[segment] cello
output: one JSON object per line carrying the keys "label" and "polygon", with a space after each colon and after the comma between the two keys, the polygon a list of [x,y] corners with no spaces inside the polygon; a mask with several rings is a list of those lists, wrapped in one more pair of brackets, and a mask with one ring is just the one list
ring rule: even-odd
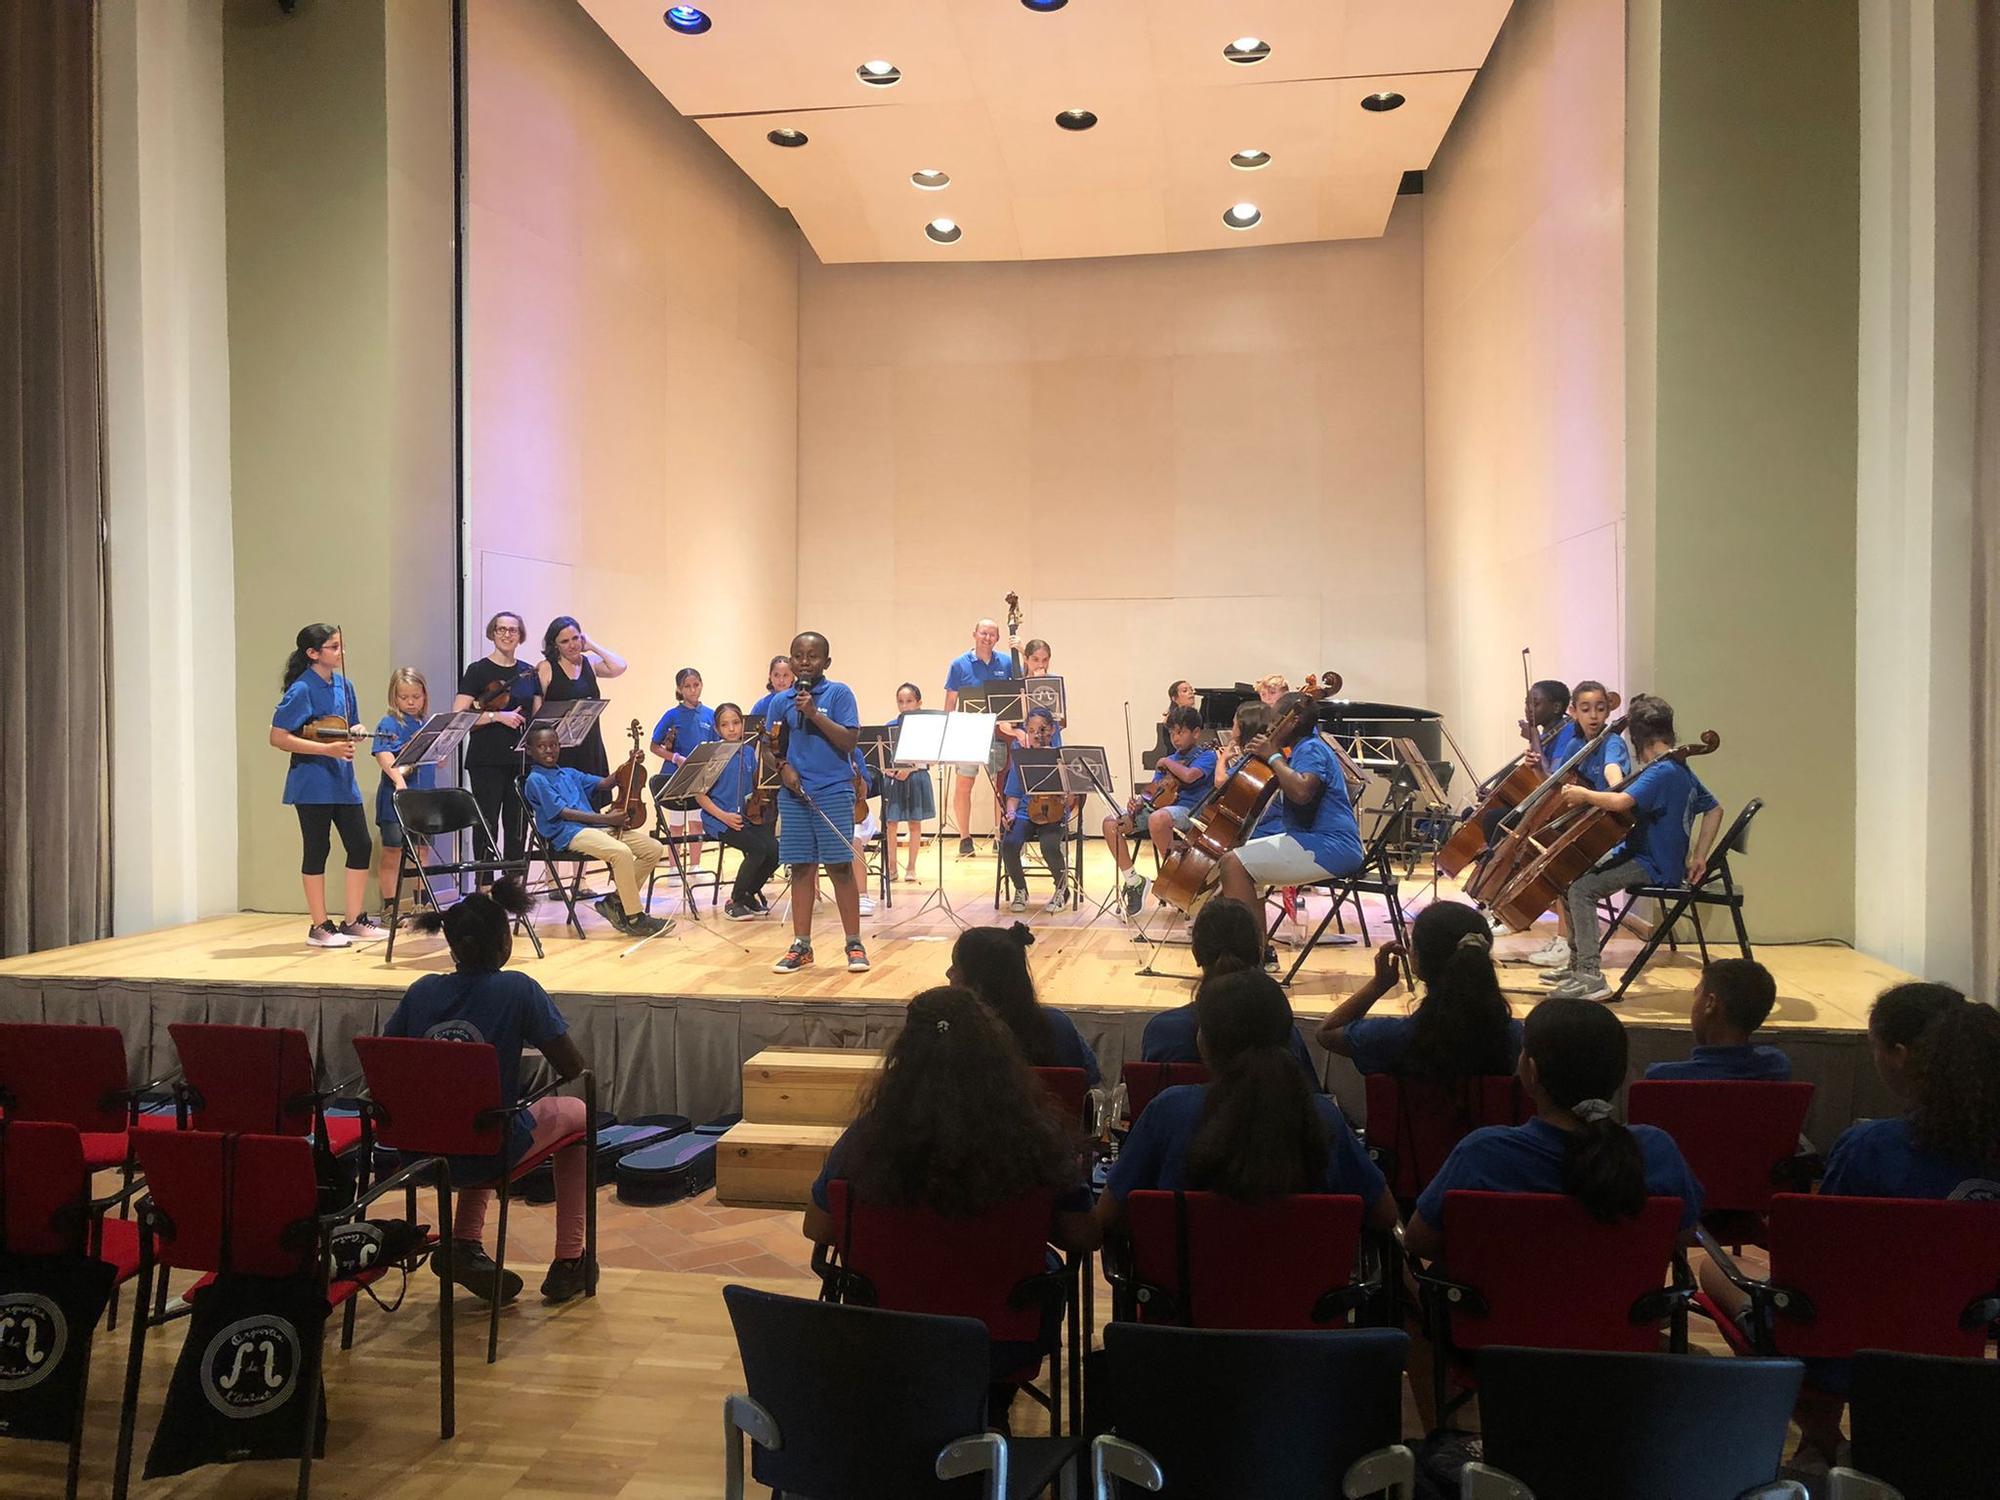
{"label": "cello", "polygon": [[775,814],[779,779],[779,765],[782,757],[784,723],[775,717],[759,731],[756,770],[741,809],[741,814],[746,824],[761,826]]}
{"label": "cello", "polygon": [[641,747],[643,731],[641,723],[635,718],[630,722],[629,731],[633,747],[630,757],[612,773],[612,799],[605,812],[613,818],[622,818],[622,822],[614,825],[628,829],[638,829],[644,822],[646,810],[643,792],[646,785],[645,762]]}
{"label": "cello", "polygon": [[[1277,785],[1269,761],[1247,757],[1225,781],[1220,781],[1193,813],[1175,848],[1162,866],[1153,889],[1161,900],[1188,914],[1215,878],[1222,857],[1245,842]],[[1302,691],[1308,699],[1277,720],[1266,734],[1276,743],[1288,744],[1317,720],[1319,695],[1338,693],[1342,680],[1338,673],[1328,672],[1308,677]]]}

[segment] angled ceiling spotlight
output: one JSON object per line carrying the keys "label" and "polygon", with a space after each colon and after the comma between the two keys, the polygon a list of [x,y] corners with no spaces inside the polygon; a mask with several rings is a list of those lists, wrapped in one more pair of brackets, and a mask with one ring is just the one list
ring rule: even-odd
{"label": "angled ceiling spotlight", "polygon": [[788,127],[780,127],[767,132],[767,141],[776,146],[788,148],[802,147],[808,143],[808,136],[802,131]]}
{"label": "angled ceiling spotlight", "polygon": [[1024,7],[1032,11],[1045,13],[1060,10],[1067,4],[1069,0],[1020,0]]}
{"label": "angled ceiling spotlight", "polygon": [[940,217],[932,220],[924,226],[924,235],[935,244],[949,245],[958,241],[962,236],[964,230],[951,218]]}
{"label": "angled ceiling spotlight", "polygon": [[1247,66],[1261,62],[1270,56],[1271,50],[1270,43],[1253,36],[1244,36],[1234,40],[1223,49],[1224,58],[1232,64]]}
{"label": "angled ceiling spotlight", "polygon": [[1361,100],[1361,107],[1370,112],[1387,112],[1401,107],[1406,101],[1405,96],[1400,93],[1392,91],[1372,93]]}
{"label": "angled ceiling spotlight", "polygon": [[1257,149],[1248,149],[1233,154],[1230,159],[1230,165],[1241,170],[1256,170],[1269,165],[1272,156],[1269,152]]}
{"label": "angled ceiling spotlight", "polygon": [[857,67],[856,74],[862,83],[875,87],[889,87],[901,81],[902,76],[899,69],[886,60],[876,59],[867,61]]}
{"label": "angled ceiling spotlight", "polygon": [[707,32],[712,27],[712,20],[706,13],[693,6],[675,5],[664,11],[663,19],[668,28],[679,34],[692,36]]}
{"label": "angled ceiling spotlight", "polygon": [[941,170],[931,169],[924,169],[911,173],[912,184],[920,189],[935,191],[946,187],[951,180],[948,174]]}
{"label": "angled ceiling spotlight", "polygon": [[1094,112],[1084,109],[1066,109],[1055,115],[1055,122],[1059,127],[1069,131],[1086,131],[1098,124],[1098,117]]}
{"label": "angled ceiling spotlight", "polygon": [[1235,230],[1249,230],[1261,221],[1261,211],[1254,203],[1242,202],[1234,205],[1223,213],[1222,218],[1226,226]]}

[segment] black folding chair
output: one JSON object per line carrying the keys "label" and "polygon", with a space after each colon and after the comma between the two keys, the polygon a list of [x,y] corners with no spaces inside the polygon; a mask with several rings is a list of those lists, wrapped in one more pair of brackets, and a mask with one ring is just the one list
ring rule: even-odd
{"label": "black folding chair", "polygon": [[1858,1353],[1850,1363],[1849,1410],[1852,1433],[1850,1464],[1829,1470],[1830,1500],[2000,1500],[2000,1469],[1992,1459],[1992,1434],[2000,1425],[2000,1364],[1991,1359],[1919,1355],[1869,1350]]}
{"label": "black folding chair", "polygon": [[[1281,981],[1289,987],[1329,927],[1339,919],[1342,906],[1352,901],[1364,946],[1372,946],[1362,897],[1370,895],[1380,898],[1386,906],[1394,938],[1408,954],[1408,927],[1400,897],[1400,881],[1393,867],[1391,843],[1415,799],[1413,792],[1379,810],[1377,828],[1365,849],[1362,863],[1353,874],[1312,883],[1300,889],[1325,889],[1332,899],[1329,909],[1298,953]],[[1402,960],[1405,982],[1414,989],[1414,977],[1406,957]]]}
{"label": "black folding chair", "polygon": [[[395,891],[390,903],[389,936],[384,961],[392,960],[402,910],[405,879],[418,879],[432,905],[440,910],[458,899],[457,877],[467,874],[526,879],[529,859],[437,859],[434,839],[470,832],[474,835],[474,848],[496,848],[472,792],[460,788],[396,789],[391,797],[404,832]],[[525,915],[515,920],[515,931],[526,931],[538,958],[544,954],[533,922]]]}
{"label": "black folding chair", "polygon": [[1712,852],[1698,882],[1669,885],[1642,885],[1626,889],[1624,905],[1615,910],[1605,936],[1607,942],[1624,922],[1638,901],[1646,898],[1662,902],[1663,917],[1624,972],[1611,1000],[1620,1000],[1664,940],[1674,952],[1679,951],[1672,930],[1685,915],[1692,923],[1704,965],[1710,958],[1700,915],[1703,906],[1728,908],[1742,958],[1754,957],[1743,915],[1744,893],[1736,883],[1730,864],[1730,854],[1746,854],[1749,825],[1765,804],[1755,797],[1746,804]]}

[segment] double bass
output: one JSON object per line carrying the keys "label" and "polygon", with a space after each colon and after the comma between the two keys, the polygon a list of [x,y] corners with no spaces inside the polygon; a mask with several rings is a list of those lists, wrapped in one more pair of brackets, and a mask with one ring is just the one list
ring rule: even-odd
{"label": "double bass", "polygon": [[[1243,844],[1258,822],[1270,797],[1276,793],[1276,776],[1268,760],[1247,757],[1225,781],[1220,781],[1191,817],[1176,846],[1162,866],[1153,889],[1160,899],[1185,913],[1190,912],[1216,876],[1222,856]],[[1302,690],[1309,700],[1279,718],[1267,732],[1274,743],[1287,744],[1317,721],[1319,696],[1338,693],[1342,680],[1339,673],[1327,672],[1308,677]]]}
{"label": "double bass", "polygon": [[612,800],[605,810],[607,815],[623,821],[613,825],[629,829],[639,828],[645,820],[646,810],[643,791],[646,786],[646,768],[642,748],[643,725],[635,718],[630,723],[628,732],[632,741],[631,756],[612,773]]}

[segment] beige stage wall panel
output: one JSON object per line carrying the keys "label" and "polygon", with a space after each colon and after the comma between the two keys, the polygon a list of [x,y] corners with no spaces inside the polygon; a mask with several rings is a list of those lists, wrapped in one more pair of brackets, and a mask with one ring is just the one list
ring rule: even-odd
{"label": "beige stage wall panel", "polygon": [[1020,593],[1027,637],[1047,637],[1070,694],[1072,743],[1106,743],[1122,766],[1126,700],[1138,749],[1150,746],[1168,682],[1184,676],[1206,685],[1282,670],[1296,683],[1323,665],[1343,673],[1351,696],[1425,702],[1421,209],[1402,198],[1382,239],[1139,258],[950,266],[801,264],[799,393],[800,622],[832,637],[836,675],[856,686],[865,719],[891,713],[896,684],[913,678],[938,707],[946,668],[980,615],[1002,616],[1008,590]]}
{"label": "beige stage wall panel", "polygon": [[543,628],[555,614],[570,614],[631,662],[629,675],[607,684],[606,743],[615,762],[633,717],[647,730],[672,702],[675,669],[692,664],[705,673],[708,703],[762,691],[766,658],[785,647],[793,630],[796,485],[797,230],[696,127],[681,119],[578,6],[535,0],[482,0],[469,14],[469,283],[467,321],[467,454],[470,520],[468,656],[489,614],[504,607],[526,616],[535,661]]}

